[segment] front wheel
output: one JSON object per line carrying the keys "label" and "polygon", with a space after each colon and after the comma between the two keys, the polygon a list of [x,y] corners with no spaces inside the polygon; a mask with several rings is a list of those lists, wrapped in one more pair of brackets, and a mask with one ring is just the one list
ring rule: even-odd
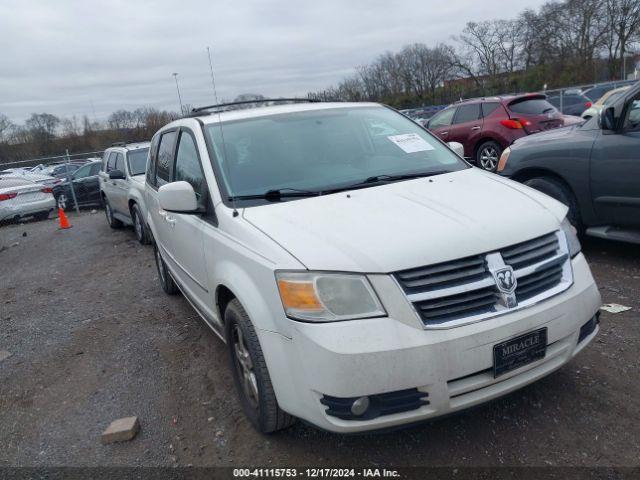
{"label": "front wheel", "polygon": [[156,245],[154,245],[154,254],[158,273],[162,289],[165,293],[169,295],[173,295],[178,294],[179,290],[168,269],[160,253],[159,247]]}
{"label": "front wheel", "polygon": [[569,208],[567,217],[572,225],[576,228],[578,232],[582,232],[582,224],[578,205],[571,190],[560,181],[550,177],[537,177],[525,181],[524,184],[547,195],[564,204]]}
{"label": "front wheel", "polygon": [[140,244],[145,245],[149,243],[148,236],[140,210],[137,204],[133,204],[131,210],[131,214],[135,233],[136,237]]}
{"label": "front wheel", "polygon": [[238,300],[234,298],[227,306],[224,313],[225,331],[233,377],[243,411],[256,429],[262,433],[271,433],[288,427],[295,423],[295,418],[280,409],[273,388],[265,361],[256,332],[248,315]]}
{"label": "front wheel", "polygon": [[483,169],[490,172],[495,172],[502,152],[502,148],[496,141],[486,141],[478,149],[476,155],[476,165],[480,166]]}

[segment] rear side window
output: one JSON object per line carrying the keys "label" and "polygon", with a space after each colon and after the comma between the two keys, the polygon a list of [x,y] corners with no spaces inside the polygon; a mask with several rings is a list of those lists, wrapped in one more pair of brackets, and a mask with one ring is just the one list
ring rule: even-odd
{"label": "rear side window", "polygon": [[109,156],[108,162],[107,165],[106,172],[108,172],[115,169],[116,167],[116,159],[117,155],[116,152],[111,152]]}
{"label": "rear side window", "polygon": [[535,98],[533,99],[527,99],[517,100],[509,104],[509,109],[515,113],[537,115],[545,114],[555,110],[554,106],[550,102],[545,99],[539,98]]}
{"label": "rear side window", "polygon": [[157,160],[158,145],[160,136],[156,135],[152,139],[149,152],[149,161],[148,168],[146,174],[146,179],[149,184],[153,186],[157,186],[155,176]]}
{"label": "rear side window", "polygon": [[172,131],[166,133],[161,136],[157,158],[156,179],[156,185],[161,186],[170,182],[171,171],[175,142],[177,135],[177,131]]}
{"label": "rear side window", "polygon": [[480,119],[480,106],[479,102],[474,104],[468,104],[462,105],[458,107],[457,112],[455,116],[454,123],[457,124],[469,122]]}
{"label": "rear side window", "polygon": [[124,173],[125,171],[124,159],[124,155],[121,153],[117,153],[116,159],[115,162],[115,169],[120,171]]}
{"label": "rear side window", "polygon": [[483,117],[487,117],[493,113],[500,105],[500,103],[496,102],[487,102],[482,104],[482,113]]}

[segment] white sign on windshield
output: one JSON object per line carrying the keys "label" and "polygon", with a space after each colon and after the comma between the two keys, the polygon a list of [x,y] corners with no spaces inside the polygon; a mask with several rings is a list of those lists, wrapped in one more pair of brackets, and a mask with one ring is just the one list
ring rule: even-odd
{"label": "white sign on windshield", "polygon": [[405,134],[388,136],[387,138],[398,146],[406,153],[414,153],[423,151],[434,150],[434,148],[421,137],[415,133],[408,133],[410,134]]}

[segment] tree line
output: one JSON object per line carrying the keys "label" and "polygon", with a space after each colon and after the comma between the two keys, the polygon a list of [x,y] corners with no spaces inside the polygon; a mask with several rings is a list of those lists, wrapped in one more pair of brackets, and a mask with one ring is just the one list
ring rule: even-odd
{"label": "tree line", "polygon": [[566,0],[548,2],[537,10],[527,9],[512,20],[501,19],[467,23],[462,32],[452,37],[450,42],[430,46],[420,43],[408,45],[397,52],[388,52],[379,56],[371,63],[357,68],[355,74],[324,90],[310,93],[312,98],[351,101],[380,101],[398,107],[408,107],[432,104],[446,104],[461,98],[514,92],[533,91],[570,85],[594,83],[608,80],[623,79],[633,66],[628,57],[640,40],[640,0]]}

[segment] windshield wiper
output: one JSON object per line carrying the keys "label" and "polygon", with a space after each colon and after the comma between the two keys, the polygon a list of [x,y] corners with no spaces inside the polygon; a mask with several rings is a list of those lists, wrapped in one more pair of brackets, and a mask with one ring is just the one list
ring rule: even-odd
{"label": "windshield wiper", "polygon": [[290,188],[284,188],[282,189],[272,189],[262,194],[240,195],[228,197],[229,201],[241,200],[264,199],[270,201],[278,201],[284,198],[302,198],[322,195],[324,192],[301,190]]}
{"label": "windshield wiper", "polygon": [[323,191],[323,193],[330,193],[352,189],[357,188],[362,188],[376,184],[381,183],[391,182],[428,177],[452,172],[448,170],[440,170],[442,171],[425,172],[409,174],[404,174],[392,175],[386,174],[373,176],[369,177],[362,181],[345,186]]}

